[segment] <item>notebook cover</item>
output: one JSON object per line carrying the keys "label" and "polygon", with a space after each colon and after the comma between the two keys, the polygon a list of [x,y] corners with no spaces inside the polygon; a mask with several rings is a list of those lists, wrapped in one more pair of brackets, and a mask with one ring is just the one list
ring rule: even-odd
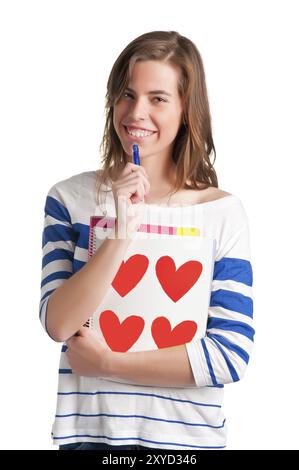
{"label": "notebook cover", "polygon": [[[156,349],[184,344],[205,335],[207,322],[215,257],[215,240],[204,238],[197,227],[158,226],[143,224],[139,229],[127,250],[117,273],[100,305],[90,319],[90,325],[113,351],[126,352]],[[115,217],[91,216],[90,220],[88,257],[89,259],[114,230]],[[155,238],[144,238],[142,234],[160,234]]]}

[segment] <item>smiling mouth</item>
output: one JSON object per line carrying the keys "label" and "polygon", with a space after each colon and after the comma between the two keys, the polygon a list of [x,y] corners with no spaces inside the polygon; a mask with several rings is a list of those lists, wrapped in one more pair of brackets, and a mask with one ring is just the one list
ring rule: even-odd
{"label": "smiling mouth", "polygon": [[[151,131],[145,135],[143,135],[140,133],[134,134],[130,133],[125,125],[123,126],[126,132],[126,134],[134,138],[141,139],[149,137],[155,134],[158,131],[153,131],[153,132]],[[145,131],[148,132],[150,131]]]}

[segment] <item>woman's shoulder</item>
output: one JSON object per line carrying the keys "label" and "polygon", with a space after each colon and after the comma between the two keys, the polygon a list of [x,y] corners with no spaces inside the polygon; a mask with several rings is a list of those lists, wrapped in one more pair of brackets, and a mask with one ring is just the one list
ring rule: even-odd
{"label": "woman's shoulder", "polygon": [[69,176],[66,178],[58,180],[53,186],[53,187],[58,188],[66,188],[74,186],[79,185],[89,184],[91,180],[95,179],[97,175],[96,171],[90,170],[92,171],[86,171]]}
{"label": "woman's shoulder", "polygon": [[[227,196],[232,196],[232,194],[217,187],[211,186],[207,187],[206,183],[201,183],[198,188],[190,189],[184,189],[179,191],[178,195],[179,199],[186,199],[188,203],[194,204],[198,204],[215,201],[219,199],[223,198]],[[188,180],[185,182],[190,185],[192,181]]]}
{"label": "woman's shoulder", "polygon": [[209,187],[203,195],[202,194],[198,197],[200,198],[199,203],[202,202],[209,202],[217,200],[227,196],[232,196],[232,194],[219,188],[213,187]]}
{"label": "woman's shoulder", "polygon": [[47,195],[56,199],[57,200],[62,201],[69,206],[74,204],[75,199],[81,197],[85,197],[89,198],[91,193],[92,193],[96,178],[96,171],[83,171],[85,172],[78,173],[59,180],[54,183],[50,188]]}
{"label": "woman's shoulder", "polygon": [[[242,200],[236,195],[228,192],[219,188],[212,188],[206,202],[211,202],[204,207],[211,210],[211,215],[217,213],[220,222],[222,219],[224,223],[225,222],[234,226],[241,225],[245,225],[249,223],[246,209],[244,205]],[[219,201],[214,203],[213,201]]]}

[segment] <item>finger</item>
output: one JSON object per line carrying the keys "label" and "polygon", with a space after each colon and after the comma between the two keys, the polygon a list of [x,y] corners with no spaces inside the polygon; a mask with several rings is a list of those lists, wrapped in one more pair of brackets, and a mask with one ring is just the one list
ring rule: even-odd
{"label": "finger", "polygon": [[139,173],[141,179],[143,184],[144,190],[144,194],[148,194],[150,190],[150,184],[147,177],[142,174]]}
{"label": "finger", "polygon": [[140,170],[143,172],[144,176],[148,176],[145,169],[142,165],[137,165],[131,162],[127,162],[127,163],[122,173],[124,176],[129,174],[138,170]]}
{"label": "finger", "polygon": [[145,193],[145,190],[144,185],[142,181],[137,182],[139,183],[133,182],[128,184],[122,187],[123,194],[128,194],[130,199],[131,197],[134,201],[139,201],[137,200],[143,201]]}
{"label": "finger", "polygon": [[137,171],[128,175],[123,179],[120,181],[121,186],[126,183],[136,182],[139,179],[141,179],[143,183],[145,189],[145,193],[148,194],[150,190],[150,184],[147,177],[143,175],[143,173],[139,170],[137,170]]}
{"label": "finger", "polygon": [[141,201],[143,199],[148,187],[147,182],[146,184],[142,176],[138,175],[137,177],[132,177],[127,180],[126,184],[122,183],[122,184],[119,188],[116,193],[116,201],[121,201],[122,196],[123,197],[127,198],[131,198],[133,194],[137,194]]}

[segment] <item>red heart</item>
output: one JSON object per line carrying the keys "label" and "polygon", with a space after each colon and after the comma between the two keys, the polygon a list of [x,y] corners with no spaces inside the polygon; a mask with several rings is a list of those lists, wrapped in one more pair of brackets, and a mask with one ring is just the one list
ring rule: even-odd
{"label": "red heart", "polygon": [[144,319],[134,315],[127,317],[121,324],[116,314],[111,310],[107,310],[102,312],[99,318],[99,324],[104,337],[111,350],[117,352],[127,352],[138,339],[140,336],[144,328]]}
{"label": "red heart", "polygon": [[193,338],[197,330],[197,326],[196,322],[192,321],[184,321],[179,324],[171,331],[171,325],[169,321],[166,317],[158,317],[153,321],[151,329],[152,336],[158,348],[164,348],[184,344],[190,342]]}
{"label": "red heart", "polygon": [[129,293],[140,281],[144,275],[148,267],[149,263],[148,258],[144,255],[137,254],[130,257],[126,262],[122,261],[122,263],[112,283],[113,288],[118,292],[121,297],[123,297]]}
{"label": "red heart", "polygon": [[176,302],[189,291],[196,282],[200,276],[203,268],[202,263],[195,261],[189,261],[185,263],[176,271],[175,263],[170,256],[163,256],[156,262],[156,275],[165,293],[175,302]]}

